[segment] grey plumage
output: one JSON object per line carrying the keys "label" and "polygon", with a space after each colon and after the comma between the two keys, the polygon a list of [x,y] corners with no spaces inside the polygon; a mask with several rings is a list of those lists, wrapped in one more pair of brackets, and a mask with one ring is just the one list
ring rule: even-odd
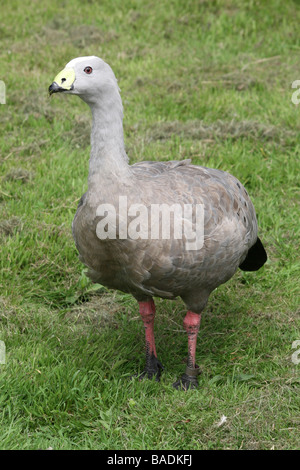
{"label": "grey plumage", "polygon": [[152,296],[167,298],[182,297],[190,311],[201,313],[211,291],[232,277],[257,239],[257,223],[254,208],[246,191],[236,178],[223,171],[194,166],[185,161],[180,164],[168,163],[144,162],[132,166],[131,184],[122,185],[121,181],[110,187],[105,199],[99,198],[96,204],[111,202],[117,207],[117,195],[127,195],[128,204],[140,202],[148,206],[152,203],[204,203],[204,246],[198,251],[185,251],[183,240],[99,240],[96,234],[96,224],[94,194],[90,195],[88,191],[75,216],[73,227],[73,235],[82,260],[89,269],[89,274],[92,280],[108,287],[132,293],[138,300],[145,300]]}
{"label": "grey plumage", "polygon": [[[89,277],[94,281],[108,287],[131,293],[139,302],[148,302],[154,296],[170,299],[180,296],[189,310],[198,314],[203,310],[210,294],[216,287],[230,279],[239,267],[257,269],[266,262],[266,254],[257,236],[257,221],[254,208],[246,189],[235,177],[223,171],[192,165],[190,161],[154,162],[142,162],[129,166],[124,146],[122,119],[123,115],[122,104],[116,79],[110,67],[98,57],[85,57],[72,60],[64,69],[75,71],[76,81],[64,89],[64,83],[68,81],[68,74],[61,83],[53,82],[49,92],[60,91],[78,95],[91,107],[93,119],[88,185],[88,190],[81,199],[72,226],[74,240],[82,261],[88,268]],[[96,215],[97,207],[102,204],[111,204],[117,208],[119,195],[128,197],[128,206],[138,203],[150,208],[151,204],[204,204],[204,246],[198,250],[187,250],[184,237],[180,239],[120,239],[117,232],[116,239],[100,240],[95,231],[100,217]],[[86,65],[93,69],[91,76],[84,75]]]}

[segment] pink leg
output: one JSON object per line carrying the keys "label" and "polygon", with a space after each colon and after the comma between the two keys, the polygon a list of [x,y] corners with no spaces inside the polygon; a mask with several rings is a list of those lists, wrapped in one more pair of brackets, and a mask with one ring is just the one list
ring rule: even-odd
{"label": "pink leg", "polygon": [[156,380],[159,380],[160,375],[163,368],[162,364],[158,361],[156,352],[154,334],[155,305],[153,299],[149,301],[143,302],[139,302],[139,308],[140,314],[142,318],[145,329],[146,351],[146,363],[145,370],[141,377],[147,376],[149,379],[156,375]]}
{"label": "pink leg", "polygon": [[139,302],[139,308],[140,314],[142,318],[145,329],[146,350],[150,355],[154,354],[156,357],[156,352],[154,336],[154,329],[155,309],[155,305],[153,299],[149,301],[143,302]]}
{"label": "pink leg", "polygon": [[184,328],[188,335],[188,360],[187,365],[191,368],[195,368],[196,366],[195,358],[196,354],[196,349],[197,337],[200,325],[201,319],[201,315],[191,312],[193,311],[188,311],[184,319],[183,324]]}
{"label": "pink leg", "polygon": [[196,349],[197,337],[200,325],[201,315],[195,313],[191,311],[188,311],[184,319],[183,324],[184,328],[188,335],[188,357],[186,370],[179,380],[174,383],[173,386],[178,389],[198,388],[197,376],[200,372],[199,368],[196,364],[195,358],[196,354]]}

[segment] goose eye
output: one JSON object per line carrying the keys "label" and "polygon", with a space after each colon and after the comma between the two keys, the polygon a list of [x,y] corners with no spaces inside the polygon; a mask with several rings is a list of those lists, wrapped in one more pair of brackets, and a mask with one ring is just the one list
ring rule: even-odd
{"label": "goose eye", "polygon": [[86,68],[85,66],[84,72],[87,74],[91,74],[93,70],[92,67],[88,66]]}

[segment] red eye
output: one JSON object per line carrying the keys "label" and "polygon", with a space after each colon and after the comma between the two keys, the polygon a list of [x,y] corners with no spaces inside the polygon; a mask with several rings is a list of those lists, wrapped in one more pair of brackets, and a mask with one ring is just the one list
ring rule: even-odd
{"label": "red eye", "polygon": [[84,72],[87,74],[91,74],[93,70],[92,67],[88,66],[86,68],[85,66]]}

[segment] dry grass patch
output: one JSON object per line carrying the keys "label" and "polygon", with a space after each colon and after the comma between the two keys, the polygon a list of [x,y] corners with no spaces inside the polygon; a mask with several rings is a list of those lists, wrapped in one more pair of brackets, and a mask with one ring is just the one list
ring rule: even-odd
{"label": "dry grass patch", "polygon": [[22,220],[18,217],[14,216],[10,218],[5,220],[1,220],[0,223],[0,237],[3,236],[11,236],[15,233],[21,230],[22,224]]}
{"label": "dry grass patch", "polygon": [[275,126],[252,121],[234,121],[236,120],[226,121],[218,120],[210,125],[201,120],[193,120],[185,122],[176,121],[170,122],[160,122],[152,125],[147,134],[148,140],[165,140],[169,139],[174,135],[179,135],[187,138],[200,140],[213,139],[225,140],[231,138],[231,139],[250,138],[257,140],[264,140],[269,141],[274,140],[281,143],[287,138],[295,137],[295,131],[285,129],[281,129]]}
{"label": "dry grass patch", "polygon": [[5,175],[4,180],[5,181],[21,181],[22,183],[26,183],[32,179],[33,177],[33,173],[25,169],[21,168],[13,168]]}

